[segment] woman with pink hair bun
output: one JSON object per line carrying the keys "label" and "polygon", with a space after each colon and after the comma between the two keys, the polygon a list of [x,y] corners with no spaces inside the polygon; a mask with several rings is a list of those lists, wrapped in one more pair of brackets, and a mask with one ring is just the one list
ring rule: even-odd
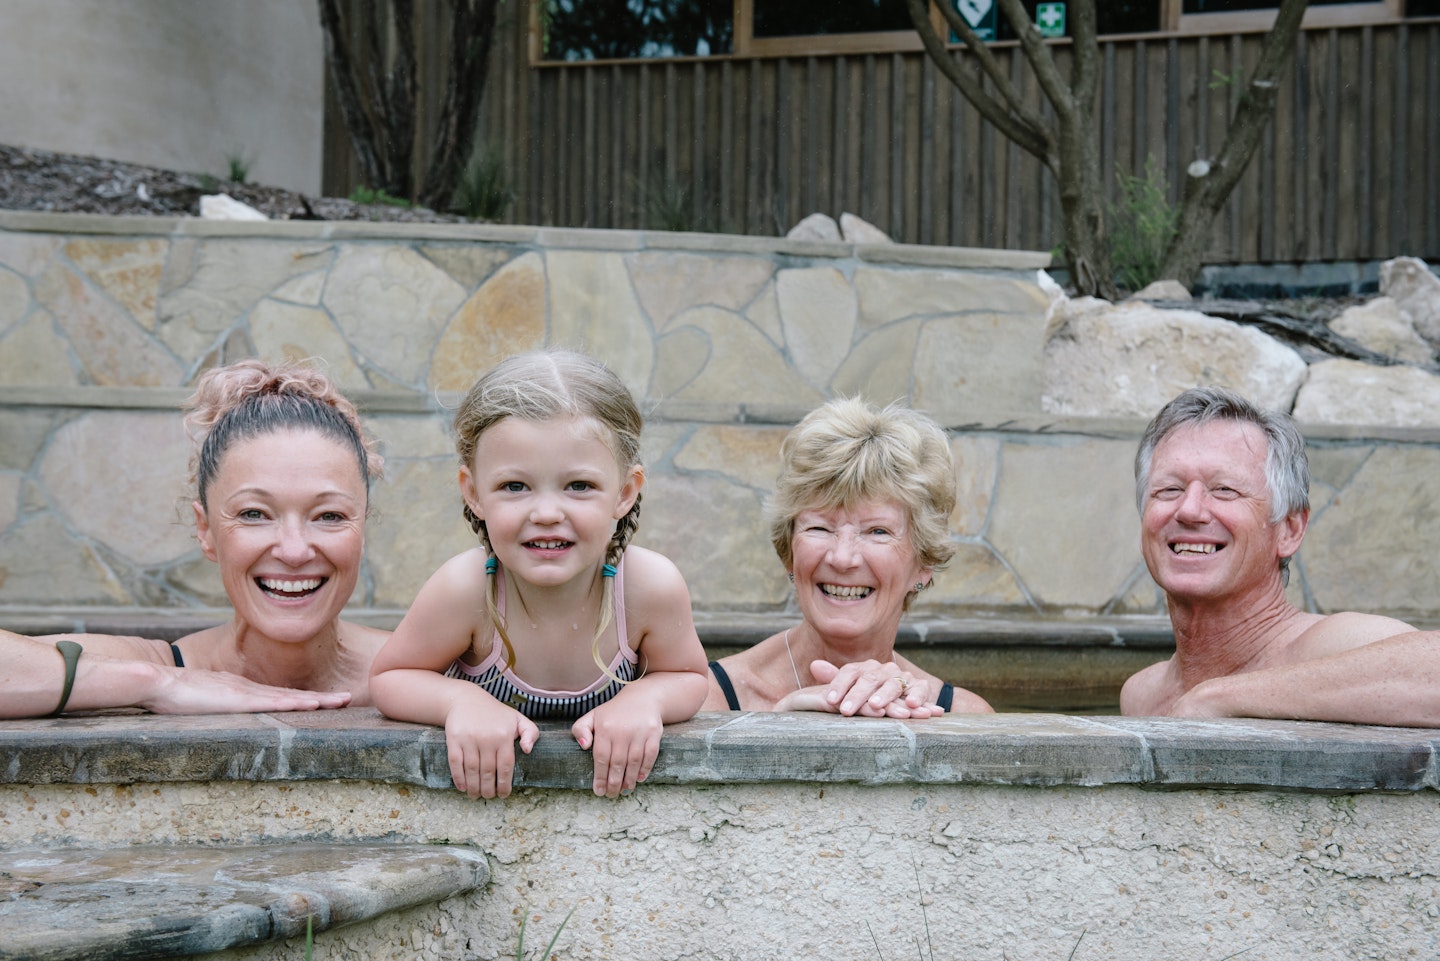
{"label": "woman with pink hair bun", "polygon": [[170,642],[146,638],[88,634],[31,638],[0,631],[0,661],[8,666],[0,685],[0,717],[35,717],[89,709],[136,707],[159,713],[213,713],[302,710],[369,704],[368,668],[388,633],[339,618],[356,585],[362,558],[370,481],[379,474],[382,461],[365,435],[354,406],[320,371],[248,360],[207,371],[187,405],[186,425],[194,442],[191,477],[196,535],[205,556],[216,563],[234,612],[229,621]]}

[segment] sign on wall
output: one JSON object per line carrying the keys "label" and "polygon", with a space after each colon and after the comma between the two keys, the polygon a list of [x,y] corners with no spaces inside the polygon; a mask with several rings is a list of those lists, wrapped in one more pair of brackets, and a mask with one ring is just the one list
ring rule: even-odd
{"label": "sign on wall", "polygon": [[[994,0],[954,0],[955,9],[976,32],[982,41],[991,42],[996,39],[997,9]],[[960,38],[952,35],[951,42],[958,42]]]}
{"label": "sign on wall", "polygon": [[1037,4],[1035,19],[1037,27],[1041,35],[1048,38],[1064,36],[1066,31],[1066,4],[1062,2],[1042,2]]}

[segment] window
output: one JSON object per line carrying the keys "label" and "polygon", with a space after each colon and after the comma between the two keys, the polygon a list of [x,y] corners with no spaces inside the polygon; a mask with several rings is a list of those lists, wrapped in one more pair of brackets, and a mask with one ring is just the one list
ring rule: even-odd
{"label": "window", "polygon": [[[546,0],[536,3],[537,60],[552,62],[723,56],[783,56],[881,52],[920,49],[904,0]],[[1269,29],[1280,0],[1097,0],[1097,29],[1100,36],[1165,32],[1220,33]],[[1304,24],[1315,27],[1394,22],[1407,14],[1414,17],[1440,15],[1440,0],[1311,0]],[[1004,16],[997,16],[998,40],[1014,40],[1014,34]],[[1027,12],[1034,17],[1038,0],[1023,0]]]}
{"label": "window", "polygon": [[[1266,30],[1273,22],[1280,0],[1163,0],[1170,8],[1179,7],[1171,15],[1177,29],[1183,32],[1200,32]],[[1381,23],[1399,19],[1402,13],[1403,0],[1370,0],[1364,3],[1353,0],[1311,0],[1303,22],[1305,27],[1342,26],[1352,24]]]}

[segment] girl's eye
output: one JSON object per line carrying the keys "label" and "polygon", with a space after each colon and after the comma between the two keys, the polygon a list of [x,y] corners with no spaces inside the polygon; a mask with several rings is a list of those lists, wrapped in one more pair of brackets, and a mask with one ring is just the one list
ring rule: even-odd
{"label": "girl's eye", "polygon": [[511,493],[518,493],[525,491],[525,486],[522,482],[514,481],[510,481],[500,485],[500,490]]}
{"label": "girl's eye", "polygon": [[591,490],[594,485],[587,481],[576,480],[571,482],[567,485],[569,490],[579,492]]}

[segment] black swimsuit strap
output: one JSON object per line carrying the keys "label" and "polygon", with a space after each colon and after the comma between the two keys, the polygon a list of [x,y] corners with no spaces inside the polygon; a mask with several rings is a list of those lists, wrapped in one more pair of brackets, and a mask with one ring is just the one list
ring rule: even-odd
{"label": "black swimsuit strap", "polygon": [[173,642],[169,642],[169,647],[173,656],[174,666],[178,668],[184,668],[184,664],[182,655],[177,645]]}
{"label": "black swimsuit strap", "polygon": [[741,710],[736,693],[725,669],[716,662],[711,660],[709,667],[725,697],[730,710],[735,711]]}

